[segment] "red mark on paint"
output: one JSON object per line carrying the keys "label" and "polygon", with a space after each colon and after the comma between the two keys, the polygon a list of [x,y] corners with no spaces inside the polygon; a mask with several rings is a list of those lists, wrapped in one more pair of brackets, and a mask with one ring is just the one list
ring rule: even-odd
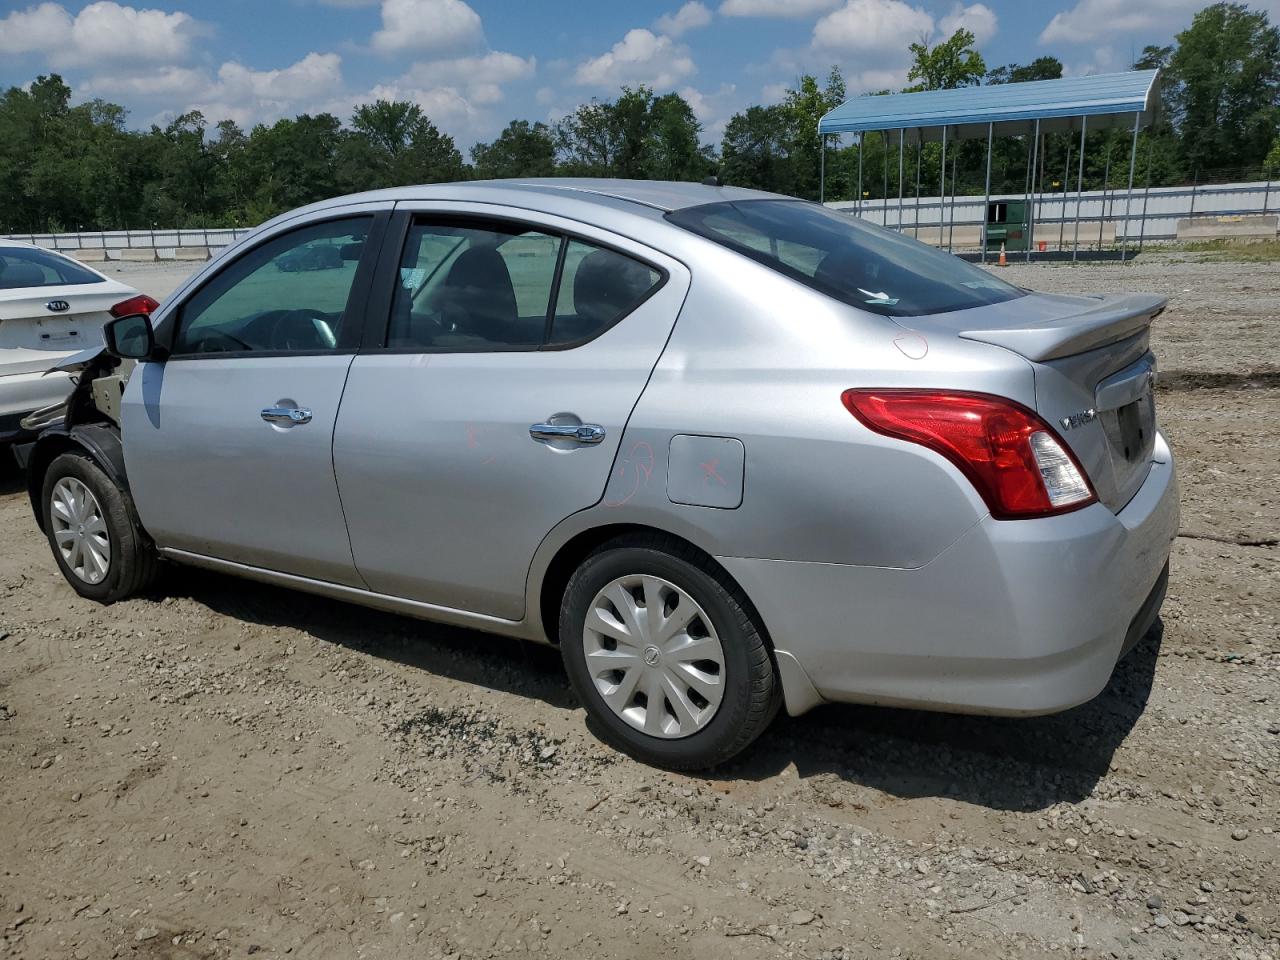
{"label": "red mark on paint", "polygon": [[618,507],[630,502],[650,480],[654,465],[654,456],[652,448],[648,442],[640,441],[633,445],[630,451],[619,461],[610,478],[609,488],[618,491],[627,491],[623,496],[610,499],[607,494],[602,504],[606,507]]}
{"label": "red mark on paint", "polygon": [[722,486],[727,486],[726,482],[718,473],[718,469],[719,458],[715,458],[707,462],[699,464],[704,472],[703,481],[704,485],[714,480]]}

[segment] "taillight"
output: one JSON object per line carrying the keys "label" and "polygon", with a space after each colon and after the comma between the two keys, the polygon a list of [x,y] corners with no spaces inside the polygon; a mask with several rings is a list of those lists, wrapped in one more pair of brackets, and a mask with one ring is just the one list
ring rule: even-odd
{"label": "taillight", "polygon": [[978,393],[905,389],[849,389],[841,397],[850,412],[868,428],[885,435],[923,445],[947,458],[970,479],[996,519],[1009,519],[1047,516],[1079,509],[1097,499],[1077,460],[1048,424],[1028,408],[1004,398]]}
{"label": "taillight", "polygon": [[160,305],[158,301],[145,294],[139,294],[116,304],[109,308],[111,315],[116,318],[139,314],[148,315]]}

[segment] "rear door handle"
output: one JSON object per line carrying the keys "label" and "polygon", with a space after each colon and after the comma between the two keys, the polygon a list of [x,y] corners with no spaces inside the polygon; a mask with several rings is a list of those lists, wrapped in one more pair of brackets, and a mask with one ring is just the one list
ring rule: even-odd
{"label": "rear door handle", "polygon": [[586,445],[598,444],[604,440],[606,435],[605,427],[595,424],[565,424],[537,423],[530,426],[529,431],[532,438],[540,442],[549,442],[557,440],[567,440]]}
{"label": "rear door handle", "polygon": [[312,420],[312,411],[307,408],[274,406],[262,409],[260,418],[269,423],[287,427],[306,424]]}

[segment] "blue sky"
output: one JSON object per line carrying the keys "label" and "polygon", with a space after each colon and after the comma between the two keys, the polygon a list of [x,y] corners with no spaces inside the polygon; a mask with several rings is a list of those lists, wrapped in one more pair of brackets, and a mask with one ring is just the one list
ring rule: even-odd
{"label": "blue sky", "polygon": [[[210,123],[229,117],[246,126],[302,112],[331,111],[346,119],[354,104],[382,97],[415,100],[466,151],[475,141],[492,139],[511,118],[552,121],[593,96],[612,97],[623,84],[648,83],[660,92],[676,89],[692,102],[708,141],[716,142],[727,118],[749,104],[773,102],[804,71],[824,76],[832,64],[840,65],[853,92],[904,85],[909,43],[926,35],[940,40],[961,24],[973,30],[988,66],[1055,54],[1072,74],[1124,70],[1145,44],[1168,42],[1207,0],[720,0],[604,2],[545,0],[164,0],[32,3],[3,0],[0,4],[0,85],[25,84],[41,73],[59,71],[81,99],[94,95],[125,104],[135,127],[163,121],[188,109],[201,109]],[[1250,5],[1280,20],[1280,0],[1256,0]]]}

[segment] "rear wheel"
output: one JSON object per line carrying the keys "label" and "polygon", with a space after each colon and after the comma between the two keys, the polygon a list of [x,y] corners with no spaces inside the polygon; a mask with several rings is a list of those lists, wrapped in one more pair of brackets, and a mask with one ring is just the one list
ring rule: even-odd
{"label": "rear wheel", "polygon": [[46,532],[55,560],[70,585],[82,596],[109,604],[144,589],[154,579],[158,563],[153,546],[140,527],[130,498],[86,455],[68,451],[53,459],[44,476],[42,501]]}
{"label": "rear wheel", "polygon": [[780,701],[780,688],[768,648],[740,590],[696,552],[675,541],[656,536],[612,541],[591,554],[571,577],[562,603],[560,631],[562,653],[572,684],[607,741],[640,760],[673,769],[704,769],[728,760],[753,742],[775,717]]}

